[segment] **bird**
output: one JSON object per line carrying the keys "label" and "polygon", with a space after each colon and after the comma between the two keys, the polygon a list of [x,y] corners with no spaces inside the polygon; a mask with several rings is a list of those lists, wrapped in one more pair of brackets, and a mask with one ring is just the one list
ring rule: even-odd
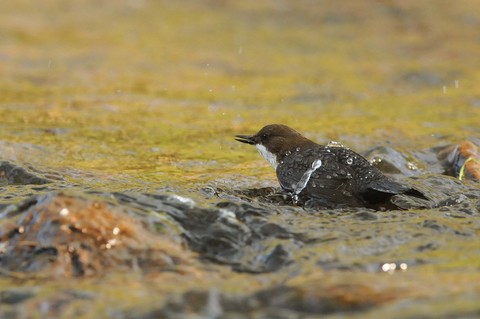
{"label": "bird", "polygon": [[364,157],[338,142],[330,142],[325,145],[320,145],[305,137],[293,129],[283,124],[271,124],[265,126],[253,135],[235,135],[235,140],[247,144],[254,145],[262,156],[272,165],[275,170],[278,181],[282,189],[292,196],[293,203],[310,207],[336,208],[345,207],[365,207],[380,210],[399,208],[391,200],[392,196],[403,194],[425,200],[429,200],[423,193],[413,188],[390,179]]}

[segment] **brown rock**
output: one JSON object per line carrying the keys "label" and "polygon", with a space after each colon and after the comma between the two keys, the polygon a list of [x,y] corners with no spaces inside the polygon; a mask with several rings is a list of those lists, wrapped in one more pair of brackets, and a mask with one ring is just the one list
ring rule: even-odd
{"label": "brown rock", "polygon": [[480,180],[480,155],[476,145],[469,141],[463,141],[459,146],[459,150],[465,159],[466,158],[464,165],[465,165],[465,170],[473,176],[476,180]]}
{"label": "brown rock", "polygon": [[32,205],[26,207],[9,220],[0,224],[0,265],[5,271],[40,272],[47,276],[86,276],[104,273],[110,269],[172,271],[181,271],[194,260],[192,254],[184,249],[179,240],[151,232],[142,221],[127,214],[126,209],[100,201],[71,195],[53,193],[40,198]]}

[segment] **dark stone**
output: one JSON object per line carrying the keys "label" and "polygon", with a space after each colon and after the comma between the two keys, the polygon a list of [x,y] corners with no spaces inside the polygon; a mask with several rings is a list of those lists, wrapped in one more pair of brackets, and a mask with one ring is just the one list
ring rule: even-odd
{"label": "dark stone", "polygon": [[309,240],[305,235],[291,231],[287,226],[269,221],[269,217],[280,213],[274,209],[268,210],[262,207],[246,203],[218,202],[214,208],[201,208],[184,200],[177,196],[146,194],[142,196],[131,197],[124,194],[115,194],[117,199],[138,205],[151,207],[158,211],[164,212],[181,226],[190,248],[199,253],[202,258],[230,265],[235,271],[258,273],[275,271],[293,262],[292,257],[292,251],[299,249],[297,245]]}
{"label": "dark stone", "polygon": [[446,232],[450,230],[450,228],[444,225],[438,223],[437,221],[433,220],[424,220],[422,223],[422,227],[429,228],[437,231],[441,233],[442,233]]}
{"label": "dark stone", "polygon": [[13,220],[0,226],[0,240],[5,246],[0,255],[0,266],[8,273],[12,271],[30,273],[34,276],[38,271],[44,276],[52,276],[77,277],[103,274],[112,269],[119,269],[129,270],[133,268],[147,272],[153,269],[157,271],[175,271],[179,268],[187,267],[195,262],[194,257],[180,242],[180,237],[173,238],[154,232],[147,228],[148,223],[142,221],[142,215],[130,216],[126,207],[111,205],[104,201],[84,195],[69,195],[54,192],[30,199],[19,205],[5,215]]}
{"label": "dark stone", "polygon": [[24,185],[33,184],[37,185],[50,183],[50,181],[44,177],[38,176],[24,168],[18,166],[9,162],[4,161],[0,163],[0,185]]}
{"label": "dark stone", "polygon": [[366,211],[364,212],[360,212],[354,215],[357,218],[361,220],[376,220],[378,219],[378,215],[374,213]]}
{"label": "dark stone", "polygon": [[127,314],[126,318],[139,318],[143,319],[183,317],[187,313],[196,313],[202,317],[209,318],[303,318],[309,315],[319,315],[338,314],[350,312],[362,312],[396,298],[395,294],[391,292],[379,293],[366,286],[356,285],[342,285],[324,286],[318,282],[302,287],[292,287],[281,285],[260,291],[249,295],[243,296],[214,293],[210,291],[189,291],[177,298],[173,298],[161,308],[144,313],[133,313]]}
{"label": "dark stone", "polygon": [[411,162],[407,160],[405,156],[401,153],[390,147],[384,146],[377,146],[365,152],[364,155],[371,163],[383,172],[387,174],[400,174],[408,176],[418,175],[420,172],[416,166]]}
{"label": "dark stone", "polygon": [[0,291],[0,303],[13,305],[24,301],[28,299],[33,297],[35,295],[34,293],[30,291],[16,290],[2,290],[4,291]]}
{"label": "dark stone", "polygon": [[422,252],[428,250],[436,250],[438,248],[438,244],[431,242],[426,244],[418,246],[416,249],[417,251]]}

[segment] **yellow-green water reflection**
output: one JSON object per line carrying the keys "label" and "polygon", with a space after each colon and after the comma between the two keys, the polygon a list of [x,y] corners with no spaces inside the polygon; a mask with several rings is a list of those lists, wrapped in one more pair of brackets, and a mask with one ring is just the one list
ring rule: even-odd
{"label": "yellow-green water reflection", "polygon": [[[2,3],[0,13],[0,143],[3,159],[32,164],[36,167],[65,173],[65,178],[90,187],[117,190],[141,188],[147,190],[168,186],[195,191],[211,181],[229,181],[245,179],[247,184],[276,181],[270,166],[253,150],[233,141],[233,135],[253,133],[266,124],[284,122],[320,142],[334,139],[360,151],[375,145],[389,143],[395,148],[406,152],[479,137],[480,101],[480,2],[472,0],[428,2],[424,1],[156,1],[139,0],[103,1],[86,0],[70,2],[58,0],[33,1],[21,0]],[[414,281],[440,269],[477,268],[480,262],[476,242],[467,240],[464,244],[472,249],[471,256],[458,256],[454,250],[438,252],[445,255],[445,264],[424,266]],[[450,285],[451,279],[461,275],[440,272],[438,291]],[[462,278],[457,291],[479,295],[478,286],[469,290],[469,281]],[[400,248],[408,255],[412,247]]]}

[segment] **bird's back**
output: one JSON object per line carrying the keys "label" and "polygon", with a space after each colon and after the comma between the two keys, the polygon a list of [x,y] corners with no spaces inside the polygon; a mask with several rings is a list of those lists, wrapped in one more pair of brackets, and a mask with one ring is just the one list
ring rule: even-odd
{"label": "bird's back", "polygon": [[349,206],[365,206],[376,204],[387,200],[393,195],[407,192],[411,189],[386,177],[366,159],[348,148],[334,144],[333,146],[317,146],[292,152],[284,157],[276,169],[277,177],[282,188],[306,200],[313,200],[319,205],[328,207]]}

